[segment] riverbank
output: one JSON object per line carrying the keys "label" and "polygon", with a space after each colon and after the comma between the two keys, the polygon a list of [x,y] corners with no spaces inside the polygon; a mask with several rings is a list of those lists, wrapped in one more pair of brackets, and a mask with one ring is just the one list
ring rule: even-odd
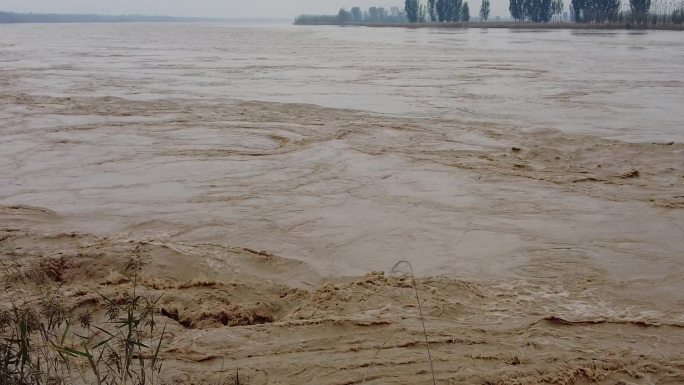
{"label": "riverbank", "polygon": [[438,28],[461,29],[465,28],[480,29],[530,29],[545,30],[552,29],[589,30],[667,30],[680,31],[684,30],[684,24],[674,25],[646,25],[624,24],[607,24],[573,23],[543,23],[521,22],[469,22],[465,23],[461,22],[455,23],[366,23],[364,22],[358,23],[351,22],[342,24],[338,23],[327,23],[296,24],[299,25],[326,25],[349,26],[396,28]]}

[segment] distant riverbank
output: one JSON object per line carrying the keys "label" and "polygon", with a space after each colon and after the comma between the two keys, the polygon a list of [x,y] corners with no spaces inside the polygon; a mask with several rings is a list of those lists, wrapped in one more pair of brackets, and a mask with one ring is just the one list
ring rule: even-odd
{"label": "distant riverbank", "polygon": [[20,13],[0,11],[0,24],[57,24],[80,23],[166,23],[172,22],[185,23],[203,22],[207,23],[212,22],[219,22],[238,23],[245,22],[254,23],[289,22],[292,20],[288,18],[277,19],[275,18],[231,18],[209,17],[184,17],[170,16],[148,15],[115,15],[93,14],[63,14],[41,13]]}
{"label": "distant riverbank", "polygon": [[209,22],[226,21],[226,19],[216,18],[175,17],[167,16],[133,15],[108,15],[86,14],[51,14],[29,13],[0,12],[0,24],[37,23],[105,23],[128,22]]}
{"label": "distant riverbank", "polygon": [[349,26],[378,27],[423,28],[475,28],[486,29],[490,28],[509,29],[561,29],[594,30],[596,29],[605,30],[684,30],[684,24],[662,25],[611,24],[571,23],[544,23],[522,22],[484,22],[430,23],[376,23],[354,22],[342,23],[295,23],[298,25],[326,25]]}

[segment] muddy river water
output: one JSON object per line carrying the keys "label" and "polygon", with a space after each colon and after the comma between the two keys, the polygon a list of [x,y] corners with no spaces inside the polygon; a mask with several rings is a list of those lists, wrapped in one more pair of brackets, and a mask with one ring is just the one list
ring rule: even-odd
{"label": "muddy river water", "polygon": [[684,96],[684,39],[679,32],[477,30],[256,26],[209,24],[112,24],[108,25],[21,25],[0,27],[0,204],[42,206],[63,215],[71,227],[101,234],[165,237],[186,241],[241,245],[306,262],[315,275],[357,275],[373,269],[385,269],[401,258],[414,261],[420,273],[471,276],[541,275],[535,255],[550,250],[575,264],[591,260],[595,268],[635,279],[682,273],[683,188]]}
{"label": "muddy river water", "polygon": [[[138,290],[155,300],[167,334],[163,341],[164,381],[175,384],[226,383],[236,370],[252,384],[361,384],[378,385],[433,384],[424,342],[430,340],[436,384],[684,384],[684,245],[684,32],[474,30],[260,26],[208,24],[77,24],[71,25],[0,25],[0,282],[0,307],[54,289],[74,313],[104,314],[101,297],[126,298],[131,255],[144,263]],[[401,259],[414,265],[423,310],[418,309],[412,281],[389,271]]]}

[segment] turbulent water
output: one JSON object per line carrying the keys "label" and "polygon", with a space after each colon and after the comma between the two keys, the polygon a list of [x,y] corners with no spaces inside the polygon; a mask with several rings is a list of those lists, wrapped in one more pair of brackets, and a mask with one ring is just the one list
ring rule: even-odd
{"label": "turbulent water", "polygon": [[[603,152],[592,159],[592,150],[607,143],[582,138],[583,147],[548,136],[554,129],[650,143],[684,140],[684,40],[678,32],[647,32],[384,29],[321,27],[142,24],[2,26],[2,163],[0,203],[44,206],[68,215],[90,229],[143,231],[142,227],[188,238],[242,244],[307,261],[328,274],[360,274],[372,268],[382,269],[403,258],[421,260],[420,272],[504,272],[521,251],[583,242],[586,254],[603,253],[607,246],[629,234],[637,249],[655,244],[674,253],[680,233],[658,228],[681,229],[681,215],[627,204],[613,192],[576,194],[577,183],[566,187],[535,183],[533,179],[569,178],[555,173],[620,173],[632,170],[621,158],[649,151],[637,149],[607,158]],[[509,159],[482,172],[465,171],[460,158],[483,159],[496,152],[526,145],[546,159],[540,167]],[[639,197],[677,203],[681,179],[676,185]],[[532,166],[539,176],[499,180],[492,176],[512,167],[519,173]],[[682,159],[647,160],[649,168],[681,166]],[[321,109],[292,103],[306,103],[380,113],[374,117],[360,112]],[[549,163],[558,151],[571,153],[559,162],[570,170],[553,170]],[[238,99],[291,103],[238,106]]]}
{"label": "turbulent water", "polygon": [[368,384],[431,384],[411,281],[384,275],[398,260],[410,261],[417,273],[438,384],[683,384],[684,324],[682,240],[684,225],[684,32],[362,28],[222,25],[215,24],[0,25],[0,263],[26,273],[7,286],[0,305],[56,284],[74,310],[97,311],[100,292],[117,297],[126,288],[122,265],[131,254],[143,255],[147,264],[141,290],[158,298],[169,333],[163,352],[168,383],[220,383],[224,367],[237,368],[256,383],[360,384],[369,362],[376,356]]}
{"label": "turbulent water", "polygon": [[2,26],[2,69],[12,73],[21,89],[52,95],[103,95],[140,99],[166,97],[219,98],[312,103],[328,107],[357,109],[410,116],[455,117],[506,123],[522,127],[547,127],[640,141],[684,139],[684,110],[684,40],[678,31],[632,31],[467,29],[452,30],[271,26],[112,24],[108,25],[56,25]]}

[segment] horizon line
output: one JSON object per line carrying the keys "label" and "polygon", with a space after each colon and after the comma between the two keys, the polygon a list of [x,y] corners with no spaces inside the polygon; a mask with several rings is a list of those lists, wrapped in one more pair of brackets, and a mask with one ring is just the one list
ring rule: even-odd
{"label": "horizon line", "polygon": [[234,21],[262,20],[267,21],[292,20],[294,17],[269,17],[265,16],[243,17],[228,17],[206,16],[180,16],[161,14],[155,14],[123,13],[119,14],[99,13],[71,13],[49,12],[24,12],[8,11],[0,9],[0,14],[22,16],[64,16],[93,17],[105,17],[109,18],[124,17],[137,17],[156,18],[198,20]]}

